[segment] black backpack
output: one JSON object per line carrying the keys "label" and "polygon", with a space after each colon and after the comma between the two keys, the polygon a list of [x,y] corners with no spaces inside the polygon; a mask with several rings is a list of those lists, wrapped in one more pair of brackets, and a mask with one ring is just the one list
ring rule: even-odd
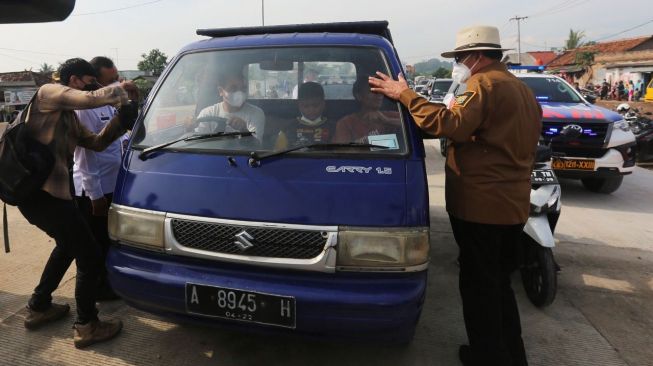
{"label": "black backpack", "polygon": [[6,204],[17,206],[23,203],[43,186],[52,171],[55,161],[55,157],[47,145],[42,144],[28,135],[27,125],[32,104],[36,94],[25,108],[7,128],[0,138],[0,198],[5,204],[3,211],[3,220],[5,247],[5,251],[9,253],[8,231],[6,213]]}

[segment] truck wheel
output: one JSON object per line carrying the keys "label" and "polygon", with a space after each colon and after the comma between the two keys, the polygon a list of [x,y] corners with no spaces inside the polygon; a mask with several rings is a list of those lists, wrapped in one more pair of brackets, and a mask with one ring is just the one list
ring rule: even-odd
{"label": "truck wheel", "polygon": [[537,307],[544,307],[549,305],[554,301],[557,290],[557,275],[556,266],[551,248],[541,247],[539,244],[532,242],[529,236],[529,241],[524,243],[525,257],[525,262],[521,270],[522,281],[527,295],[530,301]]}
{"label": "truck wheel", "polygon": [[446,157],[447,155],[447,139],[445,138],[441,138],[439,139],[440,145],[440,152],[443,157]]}
{"label": "truck wheel", "polygon": [[590,191],[597,193],[609,194],[615,192],[621,185],[623,181],[623,176],[614,176],[616,177],[602,178],[582,178],[581,180],[584,187]]}

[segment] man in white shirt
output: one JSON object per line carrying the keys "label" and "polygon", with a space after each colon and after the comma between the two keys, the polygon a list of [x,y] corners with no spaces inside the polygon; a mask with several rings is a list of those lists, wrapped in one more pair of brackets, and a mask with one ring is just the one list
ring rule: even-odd
{"label": "man in white shirt", "polygon": [[110,58],[103,56],[97,56],[92,59],[89,63],[93,66],[97,73],[97,82],[104,86],[112,85],[119,82],[119,74],[117,68],[114,63]]}
{"label": "man in white shirt", "polygon": [[[227,123],[225,132],[246,131],[253,132],[255,137],[262,142],[265,125],[265,116],[263,110],[247,102],[247,93],[243,76],[240,72],[219,74],[218,81],[218,91],[222,101],[203,109],[197,116],[198,119],[205,117],[219,117],[227,119]],[[218,122],[199,122],[196,132],[206,133],[217,132]]]}
{"label": "man in white shirt", "polygon": [[[94,236],[102,248],[103,259],[105,259],[110,245],[108,234],[107,219],[108,209],[111,203],[122,157],[122,143],[125,138],[118,138],[106,150],[99,152],[79,147],[75,148],[74,157],[73,179],[75,187],[75,195],[81,211],[89,225]],[[101,131],[117,112],[115,108],[108,105],[94,109],[74,111],[82,125],[94,133]],[[111,60],[105,57],[97,57],[90,61],[97,74],[98,87],[116,83],[117,69]],[[103,269],[97,291],[97,300],[112,300],[118,298],[111,288],[106,277],[106,271]]]}

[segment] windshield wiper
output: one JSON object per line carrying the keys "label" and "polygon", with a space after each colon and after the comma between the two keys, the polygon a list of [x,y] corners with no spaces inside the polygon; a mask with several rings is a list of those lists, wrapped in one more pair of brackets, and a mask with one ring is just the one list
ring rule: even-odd
{"label": "windshield wiper", "polygon": [[151,154],[162,149],[179,142],[185,142],[198,140],[202,140],[214,138],[231,137],[237,136],[238,137],[248,136],[252,136],[254,132],[248,131],[243,132],[221,132],[202,134],[193,134],[189,136],[182,137],[174,140],[150,147],[145,149],[140,153],[138,157],[142,160],[146,160]]}
{"label": "windshield wiper", "polygon": [[256,152],[252,152],[248,162],[251,167],[259,166],[261,161],[261,160],[277,156],[280,156],[292,152],[304,149],[326,149],[349,148],[363,148],[388,149],[389,147],[381,145],[351,142],[349,143],[314,143],[296,146],[294,147],[278,151],[274,151],[258,155]]}

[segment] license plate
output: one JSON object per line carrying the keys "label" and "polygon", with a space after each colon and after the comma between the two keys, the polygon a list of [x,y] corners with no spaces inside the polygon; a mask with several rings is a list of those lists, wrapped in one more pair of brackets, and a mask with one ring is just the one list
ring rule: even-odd
{"label": "license plate", "polygon": [[549,169],[541,169],[532,171],[531,182],[533,184],[543,185],[546,184],[558,184],[557,178],[553,171]]}
{"label": "license plate", "polygon": [[232,320],[290,328],[295,328],[295,301],[293,297],[273,295],[241,290],[186,283],[186,307],[188,313]]}
{"label": "license plate", "polygon": [[593,171],[595,167],[595,160],[573,159],[568,159],[554,158],[552,161],[552,168],[555,170],[586,170]]}

